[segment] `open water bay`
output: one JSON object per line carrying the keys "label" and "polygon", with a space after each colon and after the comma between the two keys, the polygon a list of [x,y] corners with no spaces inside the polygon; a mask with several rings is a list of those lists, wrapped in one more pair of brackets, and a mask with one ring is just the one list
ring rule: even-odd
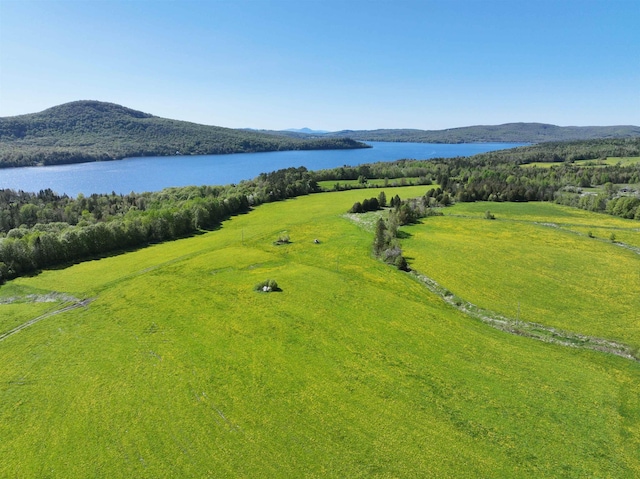
{"label": "open water bay", "polygon": [[466,156],[524,145],[510,143],[440,144],[377,142],[368,142],[373,148],[352,150],[285,151],[278,152],[214,155],[129,158],[117,161],[85,163],[70,165],[0,169],[0,189],[10,189],[34,192],[48,188],[59,194],[65,194],[76,197],[79,192],[87,196],[93,193],[112,193],[124,194],[132,192],[156,191],[173,186],[202,185],[224,185],[255,177],[264,172],[269,172],[284,168],[303,166],[311,170],[339,167],[344,165],[355,166],[365,163],[403,159],[427,159]]}

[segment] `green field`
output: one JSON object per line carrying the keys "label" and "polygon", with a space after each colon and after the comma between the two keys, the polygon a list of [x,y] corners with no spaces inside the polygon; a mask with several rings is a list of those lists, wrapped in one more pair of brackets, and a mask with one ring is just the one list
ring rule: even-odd
{"label": "green field", "polygon": [[[576,160],[571,164],[578,166],[611,166],[616,165],[625,166],[640,163],[640,157],[609,157],[605,159],[593,160]],[[533,162],[531,163],[523,164],[522,167],[532,167],[549,168],[555,165],[563,164],[562,163],[546,162]]]}
{"label": "green field", "polygon": [[[0,478],[81,477],[111,478],[148,477],[639,477],[640,468],[640,363],[608,354],[548,344],[494,329],[449,306],[413,277],[371,257],[372,233],[343,216],[353,203],[364,198],[361,190],[313,195],[262,206],[226,221],[218,231],[16,280],[0,288],[0,328],[5,331],[68,303],[31,303],[28,295],[57,291],[91,303],[44,319],[0,341]],[[412,266],[442,283],[461,298],[510,314],[518,301],[523,319],[534,317],[551,325],[640,345],[639,256],[608,241],[582,235],[581,227],[612,229],[633,238],[635,223],[548,204],[492,204],[459,205],[445,210],[447,216],[426,218],[422,224],[408,227],[402,243]],[[430,186],[387,189],[386,194],[406,198],[424,194]],[[276,279],[283,292],[258,294],[252,287],[267,278]],[[498,217],[495,221],[481,219],[487,208]],[[273,244],[283,234],[289,235],[291,244]]]}
{"label": "green field", "polygon": [[[389,186],[391,187],[411,185],[416,185],[419,181],[419,177],[403,177],[405,178],[383,179],[367,179],[366,184],[361,184],[357,179],[353,180],[333,180],[319,181],[318,184],[323,191],[332,191],[336,189],[335,187],[336,183],[341,188],[356,188],[379,187]],[[438,187],[436,185],[431,187]]]}
{"label": "green field", "polygon": [[[413,237],[405,244],[407,256],[416,258],[411,266],[432,278],[456,295],[481,307],[509,316],[574,332],[621,341],[636,347],[640,345],[640,255],[637,246],[640,242],[640,225],[637,221],[620,219],[547,203],[466,203],[446,209],[447,216],[430,218],[422,224],[406,229]],[[498,218],[491,222],[483,217],[487,208]],[[608,238],[613,232],[618,243],[612,243]],[[625,240],[637,249],[623,248]]]}

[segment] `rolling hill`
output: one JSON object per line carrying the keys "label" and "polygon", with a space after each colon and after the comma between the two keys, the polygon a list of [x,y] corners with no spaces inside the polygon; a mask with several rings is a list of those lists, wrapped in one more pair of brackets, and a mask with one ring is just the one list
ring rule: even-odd
{"label": "rolling hill", "polygon": [[77,101],[57,106],[38,113],[0,118],[0,167],[8,167],[61,164],[112,160],[141,156],[196,155],[293,150],[364,148],[364,144],[345,138],[318,138],[312,140],[269,135],[258,132],[225,128],[162,118],[114,104],[95,101]]}
{"label": "rolling hill", "polygon": [[[350,138],[360,141],[422,142],[427,143],[467,143],[500,142],[537,143],[556,141],[570,141],[596,139],[640,137],[640,126],[591,126],[579,127],[571,126],[563,127],[549,124],[537,123],[508,123],[500,125],[482,125],[440,130],[400,129],[355,130],[346,130],[328,133],[321,137],[342,138]],[[298,134],[300,138],[317,138],[318,134]]]}

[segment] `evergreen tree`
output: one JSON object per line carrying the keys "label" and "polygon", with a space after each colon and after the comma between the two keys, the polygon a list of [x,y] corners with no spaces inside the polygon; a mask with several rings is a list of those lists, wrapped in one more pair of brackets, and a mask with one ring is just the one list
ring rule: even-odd
{"label": "evergreen tree", "polygon": [[387,199],[385,194],[383,190],[378,196],[378,202],[380,207],[382,208],[386,207]]}
{"label": "evergreen tree", "polygon": [[385,223],[383,219],[379,218],[376,224],[375,234],[373,248],[375,256],[379,256],[385,250],[387,242],[387,238],[386,234],[387,228]]}

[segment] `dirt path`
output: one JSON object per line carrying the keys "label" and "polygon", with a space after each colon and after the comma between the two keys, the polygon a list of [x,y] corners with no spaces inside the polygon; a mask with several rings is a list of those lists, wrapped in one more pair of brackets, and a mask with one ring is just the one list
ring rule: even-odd
{"label": "dirt path", "polygon": [[18,326],[7,332],[0,335],[0,341],[2,341],[8,337],[19,332],[24,329],[40,321],[49,317],[82,307],[86,307],[93,299],[91,298],[87,298],[76,302],[70,305],[64,307],[57,310],[51,311],[28,321]]}

